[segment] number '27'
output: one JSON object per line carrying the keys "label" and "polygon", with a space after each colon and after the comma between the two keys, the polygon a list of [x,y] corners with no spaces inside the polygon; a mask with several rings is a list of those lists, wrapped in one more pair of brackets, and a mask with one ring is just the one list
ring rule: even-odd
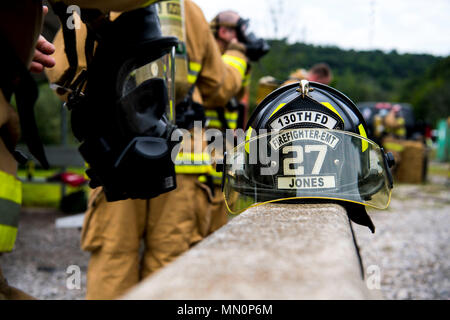
{"label": "number '27'", "polygon": [[[304,153],[318,152],[318,155],[312,170],[312,174],[319,174],[323,164],[327,151],[327,146],[323,145],[305,145],[305,147],[296,145],[298,146],[287,146],[283,148],[283,154],[287,154],[292,152],[295,156],[292,158],[285,158],[283,162],[283,167],[284,175],[292,175],[292,176],[305,174],[304,166],[299,165],[304,162]],[[295,169],[295,164],[297,166]]]}

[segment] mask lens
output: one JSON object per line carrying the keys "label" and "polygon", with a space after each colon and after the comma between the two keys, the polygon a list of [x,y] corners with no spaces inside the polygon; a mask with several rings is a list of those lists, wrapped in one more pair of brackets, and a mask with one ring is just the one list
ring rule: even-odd
{"label": "mask lens", "polygon": [[[173,47],[170,52],[159,58],[143,65],[128,65],[127,74],[121,86],[121,92],[120,90],[121,99],[125,99],[134,93],[141,86],[153,82],[155,83],[163,81],[167,90],[159,90],[159,94],[163,95],[167,95],[167,97],[160,97],[159,101],[164,101],[165,106],[158,106],[158,109],[164,109],[165,116],[170,122],[174,123],[175,116],[174,101],[175,92],[174,81],[174,67],[175,47]],[[134,106],[135,109],[145,108],[145,106]]]}

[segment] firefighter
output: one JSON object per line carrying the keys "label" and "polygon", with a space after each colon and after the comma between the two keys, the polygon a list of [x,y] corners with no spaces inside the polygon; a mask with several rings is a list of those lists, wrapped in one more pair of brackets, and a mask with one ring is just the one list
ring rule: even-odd
{"label": "firefighter", "polygon": [[[37,95],[37,87],[28,70],[35,73],[42,72],[45,67],[50,67],[54,66],[54,60],[49,56],[54,50],[53,46],[40,35],[42,18],[48,11],[48,7],[43,7],[41,1],[24,1],[5,2],[0,5],[0,40],[2,44],[2,61],[6,62],[1,74],[0,101],[0,255],[13,249],[16,238],[22,193],[20,181],[16,177],[17,161],[26,161],[23,155],[15,149],[21,130],[29,147],[44,165],[47,163],[42,151],[40,141],[36,136],[33,108]],[[9,286],[0,269],[0,300],[7,299],[34,299],[19,289]],[[10,106],[10,101],[13,94],[15,95],[18,113]],[[34,139],[30,139],[30,134],[35,135]]]}
{"label": "firefighter", "polygon": [[[33,108],[37,95],[37,88],[28,71],[35,73],[40,73],[46,68],[52,68],[56,61],[50,56],[55,49],[53,45],[47,41],[40,34],[43,16],[48,12],[48,8],[42,5],[42,1],[38,0],[3,1],[0,7],[0,40],[3,44],[1,55],[3,61],[7,61],[1,73],[0,106],[0,253],[9,251],[13,249],[17,234],[18,219],[22,195],[20,181],[16,179],[17,162],[26,162],[26,157],[14,148],[21,134],[33,156],[47,169],[48,164],[38,135],[34,118]],[[70,4],[99,8],[105,10],[130,10],[149,2],[146,0],[88,1],[70,0]],[[29,295],[9,285],[0,270],[0,299],[33,299]],[[18,113],[11,107],[10,103],[11,95],[15,95]]]}
{"label": "firefighter", "polygon": [[384,119],[385,133],[399,139],[406,139],[406,132],[405,119],[402,114],[402,107],[398,104],[394,104]]}
{"label": "firefighter", "polygon": [[291,74],[288,79],[283,85],[289,84],[303,80],[306,80],[320,83],[328,85],[332,82],[332,72],[328,64],[324,63],[319,63],[314,65],[308,70],[302,69],[298,69]]}
{"label": "firefighter", "polygon": [[[235,66],[248,65],[247,70],[241,69],[243,77],[240,91],[224,106],[216,105],[206,111],[206,127],[218,129],[225,133],[226,130],[243,129],[246,123],[248,110],[251,62],[258,62],[269,50],[269,46],[263,39],[259,39],[253,34],[248,32],[249,19],[243,19],[237,12],[230,10],[219,12],[210,22],[210,26],[222,54],[222,57],[225,62]],[[223,198],[221,186],[222,182],[222,174],[213,171],[209,178],[213,181],[215,198],[212,211],[211,233],[225,224],[228,220],[226,206]],[[247,57],[247,61],[241,60],[227,54],[227,50],[232,48],[240,48],[246,52]],[[226,141],[229,148],[235,141]]]}
{"label": "firefighter", "polygon": [[[189,152],[184,150],[177,158],[179,165],[175,166],[177,188],[173,191],[151,199],[131,199],[120,201],[108,202],[102,188],[95,189],[90,197],[83,227],[81,243],[82,249],[91,252],[87,278],[87,299],[110,299],[117,298],[144,278],[172,261],[181,254],[209,234],[211,214],[212,190],[208,185],[199,181],[199,176],[210,173],[212,169],[209,154]],[[246,64],[238,67],[223,62],[219,49],[200,8],[190,0],[182,1],[166,1],[158,4],[160,15],[169,5],[173,15],[184,13],[188,64],[188,70],[183,84],[176,83],[176,87],[185,89],[177,91],[177,122],[180,127],[187,130],[192,129],[194,121],[202,122],[204,118],[203,106],[212,105],[223,105],[241,89],[242,74],[246,69]],[[56,48],[55,58],[57,62],[67,63],[64,53],[62,34],[58,33],[54,41]],[[245,61],[245,55],[241,47],[227,51],[228,55]],[[81,58],[83,51],[83,27],[77,31],[77,47]],[[182,159],[195,159],[205,163],[199,165]],[[49,74],[51,82],[58,78],[59,74]],[[141,240],[145,245],[142,258],[140,254]],[[78,68],[83,69],[83,59],[79,58]],[[202,134],[197,136],[200,144],[203,144]],[[177,54],[182,54],[182,48],[178,48]],[[188,135],[183,142],[191,140]]]}

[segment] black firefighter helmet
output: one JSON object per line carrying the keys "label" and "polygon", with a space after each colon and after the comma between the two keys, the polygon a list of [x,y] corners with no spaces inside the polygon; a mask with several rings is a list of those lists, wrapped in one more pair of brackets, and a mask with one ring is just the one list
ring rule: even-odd
{"label": "black firefighter helmet", "polygon": [[345,206],[352,221],[368,226],[374,232],[374,226],[366,212],[365,206],[385,209],[389,204],[393,182],[389,167],[393,160],[375,143],[367,138],[366,125],[362,116],[353,102],[342,93],[326,85],[304,80],[300,82],[282,87],[268,95],[255,110],[248,123],[245,142],[239,145],[226,155],[226,163],[224,169],[224,192],[227,205],[230,211],[237,213],[254,206],[270,202],[301,203],[335,202]]}

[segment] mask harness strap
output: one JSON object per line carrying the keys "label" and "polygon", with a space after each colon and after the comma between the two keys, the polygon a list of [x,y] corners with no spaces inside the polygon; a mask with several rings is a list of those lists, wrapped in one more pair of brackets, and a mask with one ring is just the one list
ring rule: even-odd
{"label": "mask harness strap", "polygon": [[56,82],[57,85],[62,88],[69,88],[76,74],[78,66],[78,57],[76,47],[76,34],[74,28],[69,28],[66,22],[73,14],[71,11],[67,13],[68,6],[61,2],[51,2],[53,10],[58,17],[61,23],[65,47],[65,51],[69,65],[68,69],[64,71],[61,77]]}
{"label": "mask harness strap", "polygon": [[[76,33],[74,28],[69,28],[65,22],[73,15],[73,12],[67,10],[68,6],[61,2],[55,2],[51,1],[52,7],[55,13],[58,17],[61,23],[65,47],[65,52],[69,65],[68,69],[64,72],[60,78],[56,83],[60,87],[60,90],[69,89],[76,92],[80,92],[86,80],[87,76],[86,72],[81,72],[79,76],[75,79],[78,67],[78,58],[76,38]],[[101,39],[101,35],[104,28],[108,26],[110,22],[107,14],[102,13],[100,10],[90,9],[81,9],[81,17],[80,17],[87,27],[87,35],[85,43],[85,53],[87,65],[88,67],[91,63],[94,55],[95,41]]]}

